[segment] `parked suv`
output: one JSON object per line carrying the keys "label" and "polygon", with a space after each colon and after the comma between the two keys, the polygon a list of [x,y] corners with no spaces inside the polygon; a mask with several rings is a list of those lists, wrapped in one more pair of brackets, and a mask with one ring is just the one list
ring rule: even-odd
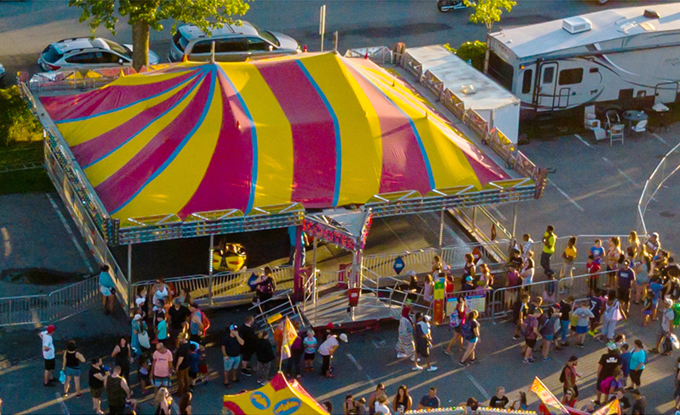
{"label": "parked suv", "polygon": [[266,58],[299,53],[300,49],[298,43],[293,38],[280,33],[261,30],[251,23],[242,20],[242,25],[227,24],[221,28],[213,30],[210,36],[194,25],[184,25],[179,27],[173,38],[168,58],[172,62],[179,62],[187,55],[189,60],[198,61],[209,61],[211,54],[212,42],[215,42],[215,58],[219,61],[244,61],[249,58],[254,59]]}
{"label": "parked suv", "polygon": [[[116,66],[132,66],[132,45],[121,45],[113,41],[102,38],[73,38],[61,40],[46,47],[37,62],[43,71],[52,71],[62,69],[89,68],[93,69]],[[156,53],[149,51],[149,64],[157,64],[161,61]]]}

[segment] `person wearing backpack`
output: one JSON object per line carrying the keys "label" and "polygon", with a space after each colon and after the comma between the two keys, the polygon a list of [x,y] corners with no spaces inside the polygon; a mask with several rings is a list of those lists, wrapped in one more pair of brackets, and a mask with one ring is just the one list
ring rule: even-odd
{"label": "person wearing backpack", "polygon": [[571,389],[574,393],[573,397],[574,399],[578,398],[578,388],[576,384],[576,378],[581,376],[581,374],[577,372],[576,367],[578,360],[577,356],[572,355],[569,359],[567,363],[562,370],[560,375],[559,380],[563,385],[563,393],[565,394]]}
{"label": "person wearing backpack", "polygon": [[539,323],[538,318],[542,313],[541,308],[535,308],[533,313],[526,318],[522,326],[522,333],[525,338],[525,344],[522,351],[524,357],[522,362],[526,364],[530,364],[534,362],[533,353],[533,349],[538,341],[542,338],[538,328]]}
{"label": "person wearing backpack", "polygon": [[616,368],[611,376],[607,377],[601,381],[600,385],[600,389],[604,396],[604,400],[601,402],[605,403],[609,401],[609,396],[615,394],[617,390],[623,387],[622,378],[623,380],[623,373],[620,368]]}

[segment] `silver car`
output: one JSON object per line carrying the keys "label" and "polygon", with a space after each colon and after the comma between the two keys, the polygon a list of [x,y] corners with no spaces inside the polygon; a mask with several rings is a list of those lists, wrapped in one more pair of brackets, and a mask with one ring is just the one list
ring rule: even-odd
{"label": "silver car", "polygon": [[190,61],[208,61],[211,55],[212,43],[215,42],[215,58],[219,61],[244,61],[248,59],[260,59],[300,53],[300,48],[296,40],[284,34],[262,30],[251,23],[242,20],[242,25],[228,24],[218,29],[213,30],[209,36],[196,26],[190,25],[180,26],[173,37],[168,58],[172,62],[182,61],[186,55]]}
{"label": "silver car", "polygon": [[[102,38],[96,38],[92,39],[86,38],[77,38],[65,39],[47,46],[38,60],[38,64],[42,70],[47,71],[81,68],[95,69],[100,68],[122,66],[132,66],[132,45],[121,45],[113,41]],[[149,64],[157,64],[161,61],[156,53],[149,51]]]}

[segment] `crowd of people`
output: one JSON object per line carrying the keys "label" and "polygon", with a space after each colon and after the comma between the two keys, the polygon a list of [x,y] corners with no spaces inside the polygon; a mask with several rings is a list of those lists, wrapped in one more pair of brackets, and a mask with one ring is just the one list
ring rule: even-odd
{"label": "crowd of people", "polygon": [[[643,244],[632,231],[626,249],[618,237],[609,238],[607,248],[597,239],[587,254],[588,296],[579,299],[566,295],[573,282],[572,270],[578,255],[576,238],[570,238],[563,252],[560,271],[553,271],[551,262],[558,237],[550,225],[543,235],[540,262],[545,280],[555,280],[555,285],[545,284],[544,295],[532,296],[529,290],[520,289],[503,297],[513,322],[512,339],[522,340],[521,357],[523,364],[533,364],[536,351],[543,361],[551,359],[551,352],[564,350],[572,344],[581,349],[590,336],[606,345],[606,352],[599,361],[596,384],[597,400],[579,402],[578,355],[572,355],[560,373],[563,404],[589,412],[615,398],[633,414],[644,414],[646,401],[640,391],[648,354],[668,355],[678,342],[671,330],[680,323],[680,268],[661,246],[658,234],[653,234]],[[139,287],[135,300],[136,310],[131,323],[130,336],[121,337],[106,356],[84,356],[74,341],[68,341],[61,357],[60,381],[63,385],[63,394],[81,396],[81,376],[88,360],[87,378],[94,412],[102,414],[101,399],[106,392],[110,415],[135,411],[137,401],[129,382],[135,364],[141,395],[152,393],[156,414],[171,415],[173,398],[179,399],[179,414],[191,414],[194,386],[207,380],[206,348],[204,339],[211,322],[186,290],[177,290],[160,278],[150,287]],[[451,356],[458,352],[458,364],[464,366],[478,362],[476,347],[482,335],[479,313],[466,302],[467,292],[486,292],[502,280],[504,287],[527,287],[535,281],[534,242],[529,234],[511,250],[505,276],[493,275],[486,264],[478,264],[473,253],[467,254],[460,282],[456,282],[438,256],[434,258],[432,271],[419,286],[415,273],[410,272],[409,291],[420,291],[420,297],[409,298],[402,310],[396,347],[398,359],[409,359],[412,370],[433,372],[439,369],[432,364],[432,327],[427,312],[417,312],[414,301],[429,307],[433,303],[435,279],[444,275],[449,296],[457,288],[455,309],[448,318],[453,335],[443,352]],[[280,362],[287,377],[300,379],[306,371],[313,371],[317,353],[321,356],[320,375],[333,378],[332,358],[341,344],[348,341],[347,334],[322,333],[302,328],[297,320],[293,322],[297,334],[286,360],[281,362],[284,324],[282,319],[272,332],[257,329],[253,316],[249,316],[240,324],[229,324],[219,342],[223,360],[223,385],[231,389],[245,376],[255,376],[258,384],[265,385]],[[411,409],[439,407],[441,403],[435,387],[415,403],[405,384],[400,386],[390,399],[381,383],[367,399],[347,395],[342,408],[344,414],[400,413]],[[617,323],[639,311],[644,325],[658,320],[660,329],[656,344],[647,348],[639,338],[627,343],[625,336],[616,333]],[[46,387],[57,386],[54,374],[57,359],[53,338],[56,326],[49,326],[40,334],[45,365],[43,380]],[[255,294],[255,301],[266,302],[276,289],[270,268],[249,282]],[[511,401],[500,386],[487,405],[498,408],[526,409],[526,392],[521,392]],[[109,315],[116,289],[108,273],[108,267],[102,266],[100,281],[104,312]],[[680,358],[675,368],[676,406],[680,411]],[[480,403],[471,398],[462,404],[475,409]],[[553,294],[559,289],[563,298],[555,303]],[[604,272],[607,278],[604,286],[599,283]],[[177,388],[174,398],[170,392],[175,384]]]}

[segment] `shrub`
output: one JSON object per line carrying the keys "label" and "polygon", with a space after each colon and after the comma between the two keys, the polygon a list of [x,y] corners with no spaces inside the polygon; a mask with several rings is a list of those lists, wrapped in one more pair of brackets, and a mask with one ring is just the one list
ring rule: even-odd
{"label": "shrub", "polygon": [[460,45],[460,47],[455,52],[457,56],[466,61],[471,62],[472,66],[481,71],[483,71],[485,55],[487,46],[485,42],[483,42],[476,40],[472,42],[466,42]]}
{"label": "shrub", "polygon": [[4,89],[0,89],[0,146],[6,146],[12,142],[21,141],[31,141],[41,139],[41,135],[42,127],[31,112],[27,104],[21,97],[18,86],[14,86]]}

